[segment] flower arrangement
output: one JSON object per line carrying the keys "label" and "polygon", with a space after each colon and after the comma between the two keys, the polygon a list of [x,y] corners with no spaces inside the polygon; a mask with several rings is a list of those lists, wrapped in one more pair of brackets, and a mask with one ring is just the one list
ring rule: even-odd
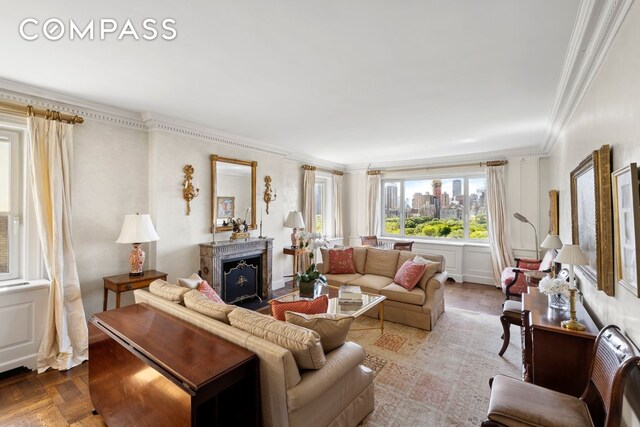
{"label": "flower arrangement", "polygon": [[299,248],[304,250],[308,254],[310,265],[304,273],[297,272],[296,277],[296,281],[313,282],[319,279],[325,284],[327,279],[316,270],[316,265],[313,261],[314,255],[317,249],[328,246],[328,243],[324,237],[320,233],[314,232],[308,232],[302,231],[298,233],[298,241]]}
{"label": "flower arrangement", "polygon": [[540,292],[547,294],[561,294],[566,297],[570,297],[570,287],[568,282],[563,279],[559,278],[555,278],[545,277],[539,283],[538,287]]}

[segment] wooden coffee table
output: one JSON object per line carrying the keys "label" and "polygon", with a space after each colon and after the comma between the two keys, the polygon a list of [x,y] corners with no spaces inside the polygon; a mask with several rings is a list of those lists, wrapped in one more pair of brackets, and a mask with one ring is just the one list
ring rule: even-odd
{"label": "wooden coffee table", "polygon": [[[363,303],[358,305],[342,305],[338,303],[338,297],[339,287],[327,285],[316,285],[315,293],[314,297],[316,298],[322,295],[327,295],[329,299],[327,313],[332,314],[337,314],[350,316],[357,318],[369,310],[377,306],[379,310],[379,326],[368,328],[360,328],[350,329],[353,331],[361,330],[380,329],[384,334],[384,301],[387,296],[362,292],[363,299]],[[289,302],[301,300],[310,300],[314,298],[300,296],[299,290],[294,290],[293,292],[274,299],[283,302]]]}

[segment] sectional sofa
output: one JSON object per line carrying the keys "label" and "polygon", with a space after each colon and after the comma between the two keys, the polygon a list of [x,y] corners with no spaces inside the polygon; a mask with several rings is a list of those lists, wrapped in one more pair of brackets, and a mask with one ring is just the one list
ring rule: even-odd
{"label": "sectional sofa", "polygon": [[[438,318],[444,311],[444,284],[447,279],[448,275],[445,269],[445,258],[441,255],[420,254],[408,251],[386,250],[364,247],[354,247],[353,261],[355,269],[355,274],[331,274],[331,266],[329,260],[329,249],[321,248],[323,262],[318,264],[317,269],[325,275],[330,285],[350,284],[360,286],[362,291],[387,296],[384,305],[384,319],[403,324],[431,331],[435,327]],[[438,265],[429,265],[424,275],[413,289],[409,290],[393,282],[395,275],[405,261],[412,259],[417,255]],[[369,311],[367,315],[378,316],[377,308]]]}
{"label": "sectional sofa", "polygon": [[[188,289],[168,284],[161,286],[159,292],[153,283],[150,291],[145,289],[134,290],[135,302],[147,304],[243,347],[257,354],[260,361],[260,382],[263,426],[355,426],[373,410],[374,404],[373,372],[362,364],[365,357],[364,349],[356,343],[348,342],[325,354],[319,341],[312,336],[303,340],[299,339],[302,330],[312,334],[316,333],[292,324],[282,322],[249,310],[208,302],[197,304],[192,309],[184,306],[183,297]],[[318,369],[300,368],[300,346],[309,346],[305,351],[320,353],[324,364]],[[295,351],[275,342],[298,339]],[[270,325],[270,331],[263,338],[256,332],[266,324]],[[245,330],[229,325],[229,319],[242,322]],[[198,297],[198,291],[190,291]],[[221,311],[218,306],[225,306]]]}

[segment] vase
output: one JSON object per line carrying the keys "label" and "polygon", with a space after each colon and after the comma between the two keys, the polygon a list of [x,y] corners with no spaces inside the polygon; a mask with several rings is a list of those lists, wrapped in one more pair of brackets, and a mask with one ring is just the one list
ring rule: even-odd
{"label": "vase", "polygon": [[567,309],[569,306],[569,298],[560,293],[555,294],[551,293],[552,294],[547,294],[549,307],[560,309]]}
{"label": "vase", "polygon": [[299,293],[300,297],[307,298],[312,298],[310,299],[316,298],[319,294],[321,289],[322,281],[315,279],[316,280],[308,281],[298,280],[297,285],[298,285]]}

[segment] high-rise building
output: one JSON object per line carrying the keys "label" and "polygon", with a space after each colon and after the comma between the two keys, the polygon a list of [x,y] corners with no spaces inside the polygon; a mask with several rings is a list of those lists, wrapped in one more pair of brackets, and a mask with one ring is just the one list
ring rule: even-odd
{"label": "high-rise building", "polygon": [[451,200],[449,194],[445,191],[446,192],[442,193],[441,200],[441,206],[444,208],[448,208],[450,204]]}
{"label": "high-rise building", "polygon": [[419,209],[417,210],[423,209],[426,205],[429,197],[421,193],[414,193],[411,205],[412,209]]}
{"label": "high-rise building", "polygon": [[455,199],[462,194],[462,180],[456,179],[454,179],[452,185],[452,195],[454,199]]}
{"label": "high-rise building", "polygon": [[386,195],[386,209],[393,210],[398,210],[398,187],[395,185],[385,185]]}
{"label": "high-rise building", "polygon": [[432,185],[433,195],[438,199],[440,198],[441,194],[442,183],[441,180],[438,180],[436,179],[432,181]]}

